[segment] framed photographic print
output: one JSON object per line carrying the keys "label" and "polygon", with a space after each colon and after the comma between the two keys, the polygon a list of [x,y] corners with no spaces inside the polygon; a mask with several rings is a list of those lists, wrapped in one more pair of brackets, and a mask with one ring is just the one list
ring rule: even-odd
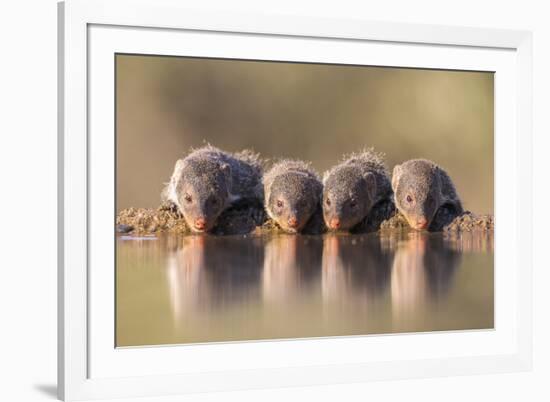
{"label": "framed photographic print", "polygon": [[70,0],[59,4],[59,394],[63,400],[167,395],[200,392],[526,370],[531,367],[531,36],[530,32],[268,15],[247,15],[184,9],[178,1]]}

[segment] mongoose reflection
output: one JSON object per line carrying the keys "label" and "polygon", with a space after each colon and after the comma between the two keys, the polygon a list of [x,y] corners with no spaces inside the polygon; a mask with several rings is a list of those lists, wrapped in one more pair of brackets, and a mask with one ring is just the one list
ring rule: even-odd
{"label": "mongoose reflection", "polygon": [[185,315],[190,318],[194,315],[204,318],[201,314],[207,311],[215,311],[226,310],[241,303],[254,303],[261,298],[261,288],[262,266],[264,259],[264,245],[259,241],[252,239],[245,241],[238,237],[198,236],[185,236],[177,241],[168,258],[167,275],[168,286],[175,323],[185,325]]}
{"label": "mongoose reflection", "polygon": [[322,194],[322,184],[318,175],[306,162],[295,160],[284,160],[277,163],[265,174],[263,179],[265,199],[265,208],[268,215],[285,231],[289,233],[295,233],[307,231],[321,211],[320,201]]}
{"label": "mongoose reflection", "polygon": [[162,193],[162,201],[168,201],[176,205],[191,229],[196,232],[207,232],[213,229],[220,214],[236,202],[256,202],[261,205],[263,198],[263,190],[261,184],[262,168],[259,156],[247,150],[232,154],[208,145],[193,151],[186,157],[177,161],[171,178]]}
{"label": "mongoose reflection", "polygon": [[383,295],[389,284],[391,276],[391,268],[394,251],[384,246],[381,238],[367,235],[353,236],[342,236],[338,234],[329,234],[324,239],[323,245],[322,278],[323,299],[336,305],[342,304],[357,305],[363,305],[366,300],[373,301]]}
{"label": "mongoose reflection", "polygon": [[366,219],[376,204],[382,201],[387,201],[391,202],[392,192],[389,174],[383,159],[383,155],[377,153],[370,149],[350,156],[324,174],[323,207],[323,212],[325,223],[330,230],[350,230]]}
{"label": "mongoose reflection", "polygon": [[[265,302],[275,303],[279,306],[295,304],[301,300],[305,300],[318,290],[317,286],[320,275],[320,268],[322,261],[323,238],[319,237],[307,237],[282,234],[272,237],[266,242],[262,275],[263,288],[262,293]],[[288,314],[287,310],[282,310],[282,314]]]}
{"label": "mongoose reflection", "polygon": [[438,219],[433,219],[438,215],[445,215],[447,220],[460,215],[463,211],[462,205],[452,181],[446,172],[433,162],[422,159],[416,159],[407,161],[394,167],[392,179],[392,185],[396,207],[404,216],[411,227],[417,230],[440,230],[439,226],[435,228]]}
{"label": "mongoose reflection", "polygon": [[408,325],[420,311],[424,311],[430,303],[430,299],[443,300],[448,297],[454,280],[455,274],[462,261],[462,254],[451,249],[451,244],[448,240],[441,237],[434,237],[425,232],[416,232],[405,234],[396,232],[389,234],[396,242],[396,250],[391,270],[391,302],[396,328]]}

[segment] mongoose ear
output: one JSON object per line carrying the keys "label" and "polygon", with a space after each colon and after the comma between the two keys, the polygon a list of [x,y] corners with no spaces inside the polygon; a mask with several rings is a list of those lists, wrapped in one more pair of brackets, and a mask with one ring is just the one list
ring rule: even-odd
{"label": "mongoose ear", "polygon": [[219,163],[219,168],[224,178],[226,189],[227,189],[229,193],[232,185],[231,167],[228,163],[222,162]]}
{"label": "mongoose ear", "polygon": [[226,174],[229,174],[231,172],[231,168],[229,164],[227,163],[222,162],[219,167],[222,172]]}
{"label": "mongoose ear", "polygon": [[364,175],[364,180],[365,178],[367,188],[367,192],[371,201],[375,198],[377,190],[376,180],[375,175],[371,172],[369,172]]}
{"label": "mongoose ear", "polygon": [[322,178],[322,182],[323,186],[326,185],[326,184],[329,174],[328,170],[327,172],[326,170],[323,174]]}
{"label": "mongoose ear", "polygon": [[178,159],[176,162],[174,169],[174,172],[181,172],[185,165],[185,159]]}
{"label": "mongoose ear", "polygon": [[170,183],[166,183],[163,188],[161,192],[161,201],[162,203],[169,202],[170,200]]}
{"label": "mongoose ear", "polygon": [[394,192],[397,190],[398,183],[402,172],[401,166],[396,164],[393,170],[392,178],[391,182],[392,188]]}
{"label": "mongoose ear", "polygon": [[322,182],[316,181],[314,185],[315,191],[314,190],[315,197],[315,201],[316,203],[320,203],[322,202],[323,192],[323,188],[324,186]]}
{"label": "mongoose ear", "polygon": [[186,163],[185,159],[181,159],[177,160],[171,177],[169,182],[166,187],[167,191],[171,192],[173,193],[178,184],[182,177],[182,172],[186,164]]}
{"label": "mongoose ear", "polygon": [[437,181],[440,191],[442,191],[443,187],[443,182],[444,178],[443,176],[444,174],[441,168],[439,167],[436,168],[436,173]]}

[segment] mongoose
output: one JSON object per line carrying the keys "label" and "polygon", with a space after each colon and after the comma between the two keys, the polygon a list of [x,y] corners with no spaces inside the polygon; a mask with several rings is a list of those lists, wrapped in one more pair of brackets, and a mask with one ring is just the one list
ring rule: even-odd
{"label": "mongoose", "polygon": [[291,233],[315,231],[310,227],[318,214],[320,219],[321,209],[320,202],[322,194],[322,184],[318,175],[307,163],[297,160],[282,160],[274,165],[263,177],[265,199],[264,203],[267,214],[285,231]]}
{"label": "mongoose", "polygon": [[367,221],[375,205],[382,203],[392,203],[392,192],[389,174],[383,159],[383,155],[375,152],[371,148],[359,153],[350,155],[342,162],[332,168],[324,174],[323,207],[324,220],[328,228],[332,230],[353,230],[361,223]]}
{"label": "mongoose", "polygon": [[421,159],[407,161],[394,167],[392,179],[392,185],[396,207],[406,219],[409,225],[416,230],[440,230],[444,221],[450,221],[463,212],[462,205],[452,181],[446,172],[432,161]]}
{"label": "mongoose", "polygon": [[257,154],[247,150],[233,154],[225,152],[212,146],[208,145],[201,148],[193,150],[187,157],[177,160],[171,179],[162,192],[162,200],[174,203],[192,230],[196,232],[208,232],[214,228],[221,213],[237,202],[248,202],[261,204],[263,199],[263,189],[261,184],[262,170],[262,164]]}

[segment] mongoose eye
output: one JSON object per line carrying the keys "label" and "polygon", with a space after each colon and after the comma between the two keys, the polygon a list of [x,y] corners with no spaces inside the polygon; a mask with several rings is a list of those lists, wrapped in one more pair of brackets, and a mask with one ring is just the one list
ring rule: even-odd
{"label": "mongoose eye", "polygon": [[192,202],[192,198],[191,196],[187,194],[188,195],[185,195],[184,199],[187,203],[191,203]]}
{"label": "mongoose eye", "polygon": [[327,198],[326,201],[325,200],[327,206],[330,206],[331,204],[331,202],[329,198]]}
{"label": "mongoose eye", "polygon": [[352,208],[356,207],[357,203],[357,201],[355,200],[351,200],[349,204],[351,208],[352,206]]}
{"label": "mongoose eye", "polygon": [[276,205],[278,208],[282,208],[283,206],[283,201],[281,200],[277,200]]}
{"label": "mongoose eye", "polygon": [[409,203],[411,203],[413,199],[411,199],[413,198],[409,195],[406,196],[406,201]]}

